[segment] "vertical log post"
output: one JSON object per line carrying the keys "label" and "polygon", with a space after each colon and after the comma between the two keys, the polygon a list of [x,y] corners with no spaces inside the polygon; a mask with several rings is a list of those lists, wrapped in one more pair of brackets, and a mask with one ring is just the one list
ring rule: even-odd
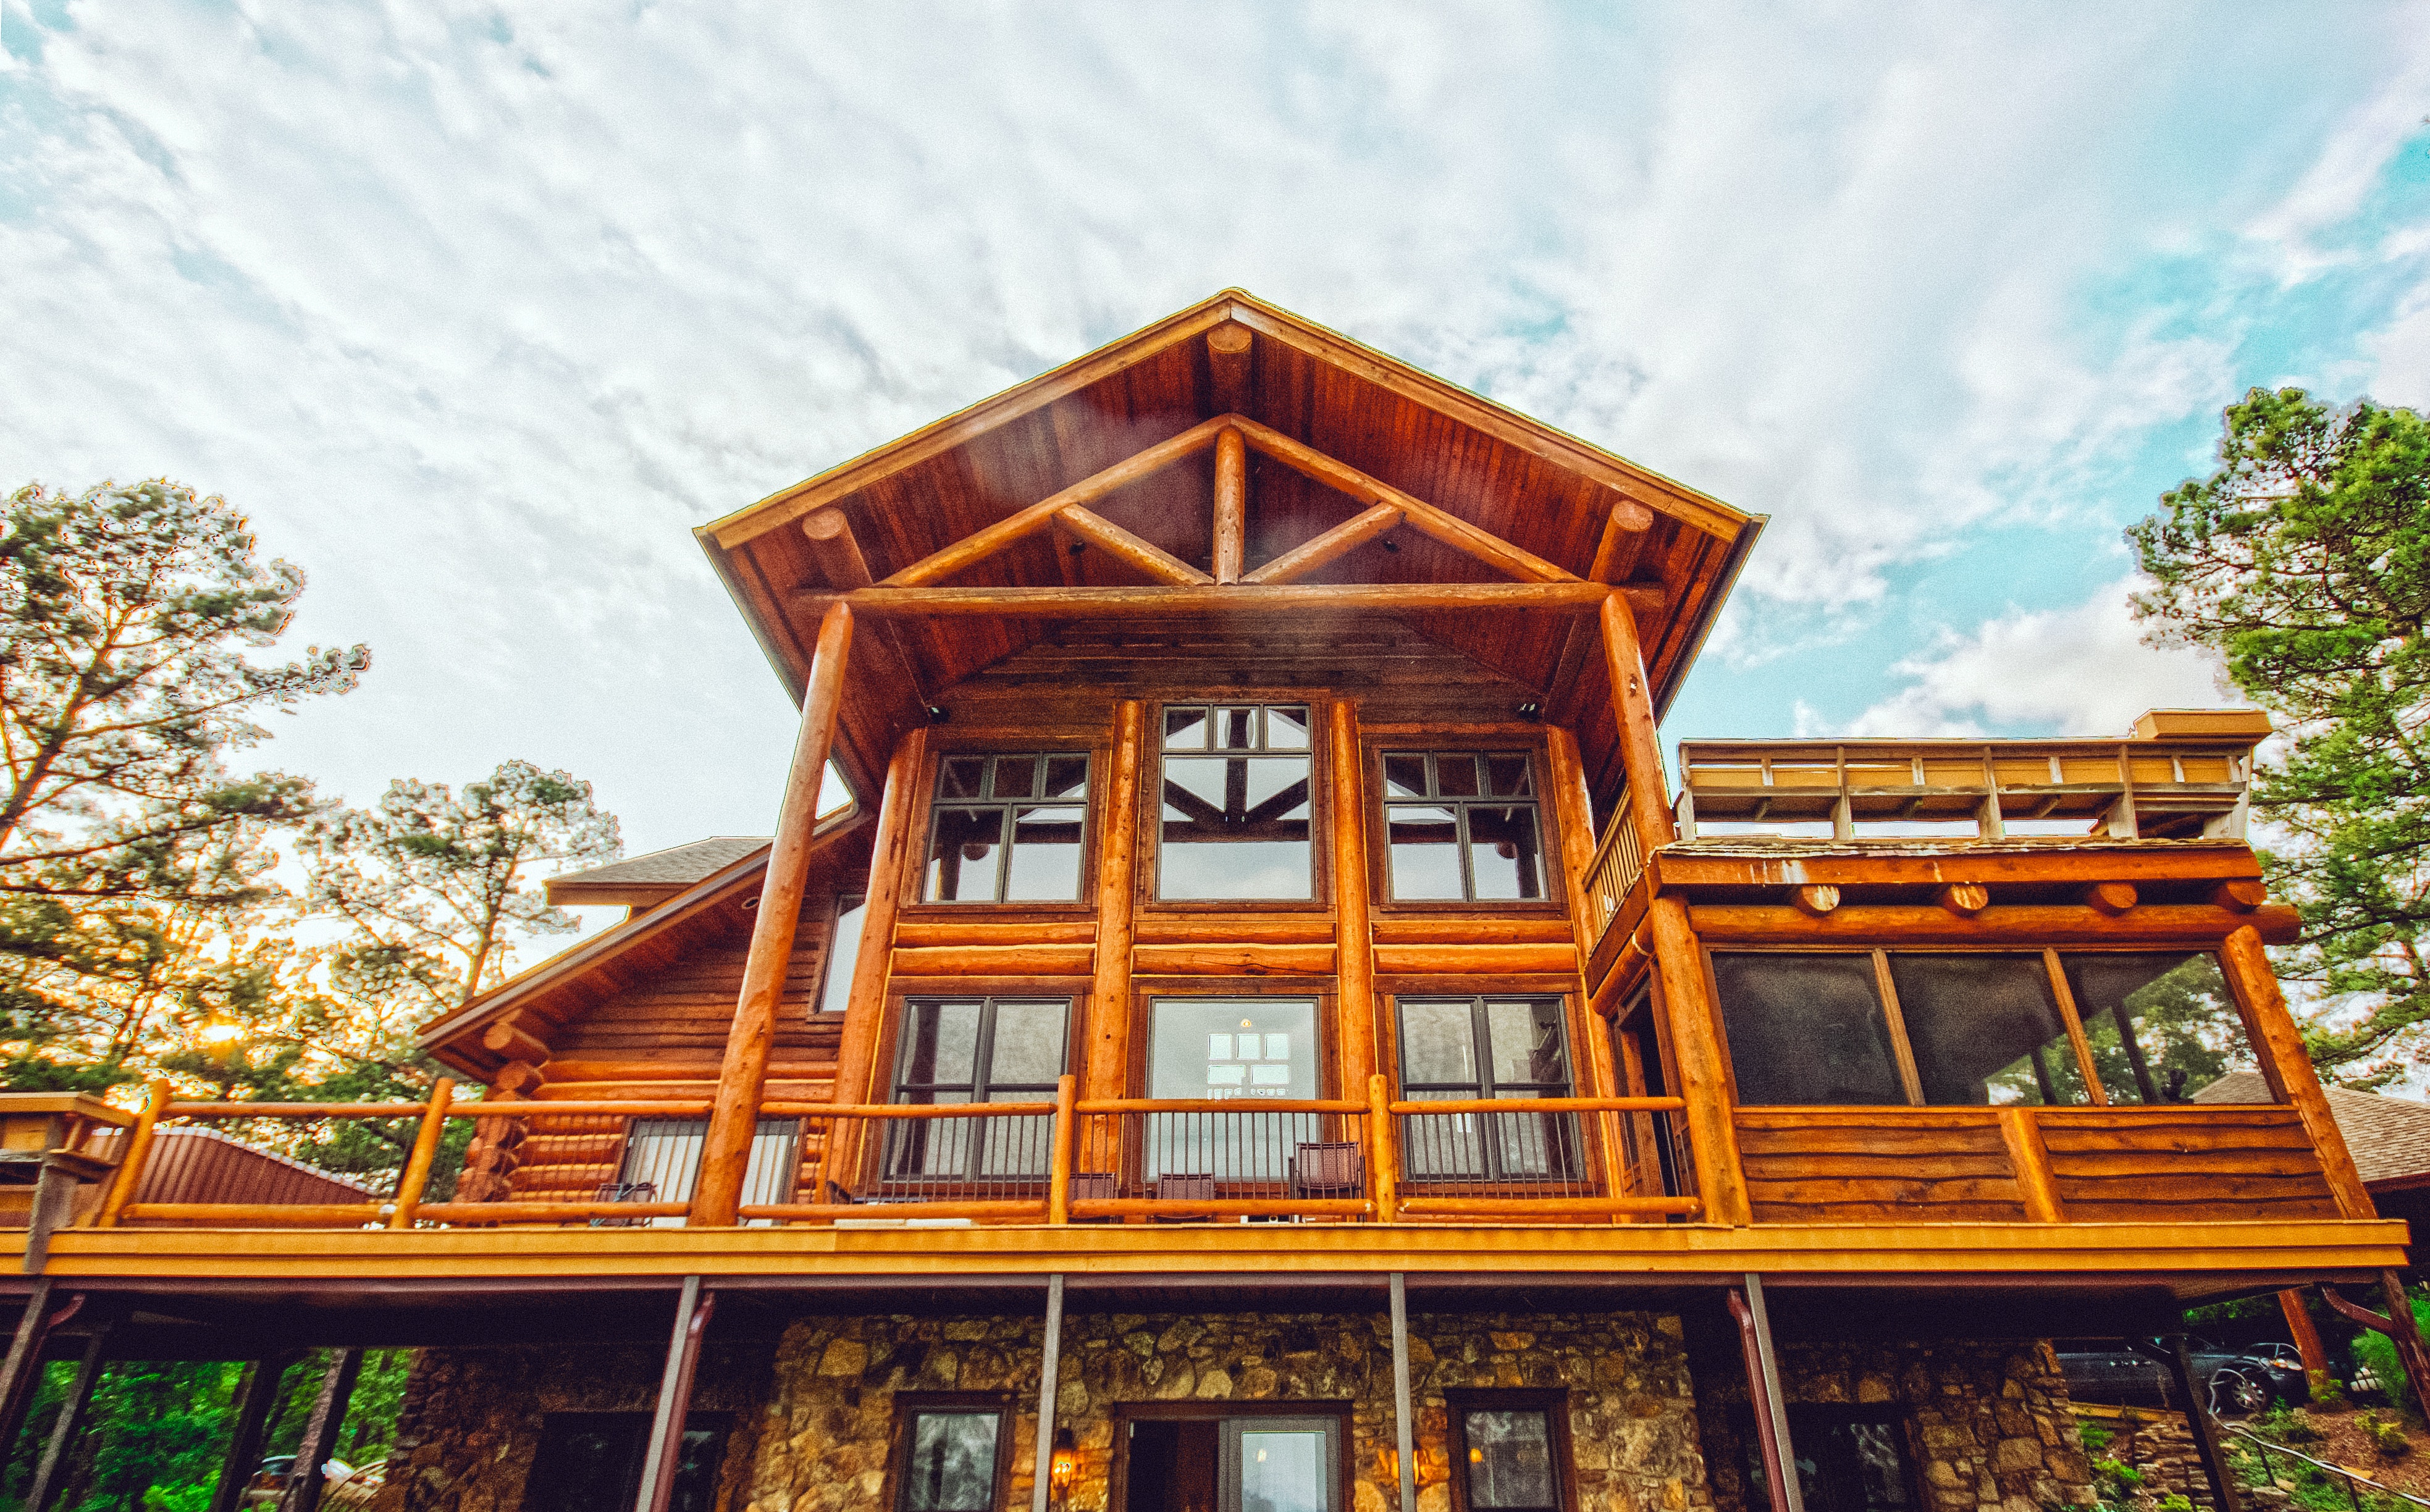
{"label": "vertical log post", "polygon": [[1053,1152],[1049,1178],[1048,1221],[1057,1227],[1070,1223],[1070,1187],[1075,1141],[1077,1078],[1068,1073],[1057,1078],[1053,1131]]}
{"label": "vertical log post", "polygon": [[736,1011],[709,1117],[689,1221],[695,1226],[735,1225],[757,1122],[775,1027],[806,888],[820,791],[841,703],[845,666],[853,632],[853,610],[841,601],[829,606],[823,620],[804,700],[801,726],[769,856]]}
{"label": "vertical log post", "polygon": [[2199,1455],[2219,1512],[2240,1512],[2237,1481],[2225,1462],[2215,1420],[2209,1409],[2202,1383],[2196,1382],[2182,1332],[2158,1340],[2161,1359],[2185,1398],[2187,1422],[2194,1436]]}
{"label": "vertical log post", "polygon": [[78,1439],[103,1369],[109,1330],[105,1324],[89,1336],[75,1379],[54,1422],[35,1473],[21,1505],[24,1512],[44,1512],[59,1487],[60,1478],[70,1449]]}
{"label": "vertical log post", "polygon": [[2298,1029],[2290,1015],[2256,929],[2249,923],[2229,933],[2220,952],[2231,989],[2243,1006],[2248,1024],[2262,1050],[2261,1066],[2273,1090],[2295,1108],[2318,1154],[2324,1175],[2342,1218],[2369,1220],[2376,1217],[2375,1207],[2356,1170]]}
{"label": "vertical log post", "polygon": [[2327,1379],[2331,1367],[2322,1338],[2307,1307],[2304,1291],[2299,1288],[2280,1291],[2278,1298],[2284,1317],[2302,1360],[2308,1383],[2317,1387]]}
{"label": "vertical log post", "polygon": [[71,1318],[83,1303],[81,1295],[71,1298],[65,1305],[54,1311],[51,1304],[54,1281],[42,1275],[33,1282],[0,1372],[0,1464],[12,1451],[43,1371],[43,1350],[51,1330]]}
{"label": "vertical log post", "polygon": [[158,1122],[173,1095],[169,1081],[159,1077],[151,1083],[146,1103],[125,1138],[126,1142],[115,1178],[95,1219],[95,1227],[116,1227],[126,1205],[131,1202],[139,1187],[157,1132]]}
{"label": "vertical log post", "polygon": [[[1699,1188],[1708,1221],[1736,1226],[1751,1222],[1707,972],[1683,899],[1656,894],[1649,899],[1648,912],[1662,1003],[1667,1012]],[[1673,821],[1649,689],[1634,619],[1623,595],[1615,592],[1604,601],[1601,617],[1632,822],[1649,866],[1656,849],[1673,838]]]}
{"label": "vertical log post", "polygon": [[318,1512],[326,1479],[321,1468],[332,1457],[362,1362],[362,1349],[349,1347],[337,1350],[324,1377],[308,1418],[296,1459],[277,1512]]}
{"label": "vertical log post", "polygon": [[[902,737],[890,761],[873,848],[860,938],[841,1038],[831,1102],[849,1106],[872,1102],[876,1055],[882,1037],[893,938],[907,875],[918,839],[913,829],[920,805],[917,787],[924,763],[927,731],[921,727]],[[822,1180],[856,1187],[864,1120],[830,1120],[822,1162]],[[823,1185],[812,1200],[827,1202],[827,1188]]]}
{"label": "vertical log post", "polygon": [[[1116,706],[1110,771],[1106,774],[1100,809],[1102,823],[1096,884],[1096,937],[1087,1020],[1081,1097],[1090,1101],[1123,1098],[1128,1080],[1131,982],[1141,772],[1147,739],[1145,704],[1124,699]],[[1119,1120],[1092,1119],[1089,1146],[1080,1157],[1090,1171],[1113,1171],[1120,1152],[1111,1147]]]}
{"label": "vertical log post", "polygon": [[235,1421],[208,1512],[237,1512],[241,1495],[260,1461],[262,1445],[289,1357],[281,1354],[254,1361],[240,1397]]}
{"label": "vertical log post", "polygon": [[2042,1133],[2030,1107],[2016,1105],[2000,1107],[1998,1115],[2004,1143],[2028,1221],[2037,1223],[2064,1222],[2064,1212]]}
{"label": "vertical log post", "polygon": [[1375,998],[1363,774],[1356,707],[1351,700],[1338,700],[1330,705],[1327,731],[1332,872],[1336,902],[1338,978],[1337,1015],[1340,1096],[1354,1099],[1378,1068],[1378,1005]]}
{"label": "vertical log post", "polygon": [[[1588,789],[1575,739],[1565,727],[1550,726],[1546,731],[1551,817],[1556,827],[1577,960],[1582,972],[1597,943],[1595,925],[1588,912],[1587,892],[1596,844]],[[1625,1095],[1614,1060],[1611,1029],[1589,1009],[1589,986],[1580,975],[1572,1020],[1572,1035],[1579,1046],[1585,1086],[1581,1095],[1599,1099]],[[1603,1113],[1593,1116],[1606,1197],[1624,1196],[1632,1186],[1617,1114]],[[1617,1215],[1613,1221],[1660,1221],[1657,1215]]]}
{"label": "vertical log post", "polygon": [[1731,1288],[1726,1303],[1739,1327],[1761,1458],[1770,1488],[1772,1512],[1804,1512],[1801,1479],[1797,1470],[1760,1276],[1748,1272],[1743,1288]]}
{"label": "vertical log post", "polygon": [[1248,407],[1254,333],[1247,326],[1234,321],[1227,321],[1211,329],[1206,339],[1211,381],[1211,409],[1217,415],[1240,412]]}
{"label": "vertical log post", "polygon": [[1227,426],[1218,434],[1215,457],[1214,502],[1211,570],[1217,584],[1238,583],[1244,569],[1245,534],[1246,443],[1238,428]]}
{"label": "vertical log post", "polygon": [[399,1184],[389,1227],[392,1230],[408,1230],[414,1226],[417,1209],[422,1203],[450,1112],[454,1080],[441,1077],[435,1085]]}
{"label": "vertical log post", "polygon": [[1389,1079],[1380,1072],[1370,1075],[1367,1085],[1371,1182],[1375,1221],[1387,1223],[1398,1221],[1397,1197],[1398,1154],[1393,1135]]}
{"label": "vertical log post", "polygon": [[1415,1415],[1408,1338],[1405,1273],[1397,1271],[1389,1273],[1389,1300],[1394,1392],[1395,1437],[1395,1458],[1401,1512],[1418,1512],[1415,1456]]}

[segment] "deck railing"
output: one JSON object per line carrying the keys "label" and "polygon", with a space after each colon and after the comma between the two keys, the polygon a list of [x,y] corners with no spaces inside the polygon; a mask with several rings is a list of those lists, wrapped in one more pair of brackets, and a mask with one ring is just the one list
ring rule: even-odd
{"label": "deck railing", "polygon": [[1644,869],[1644,847],[1634,822],[1626,789],[1621,793],[1589,864],[1581,905],[1587,914],[1589,939],[1600,940],[1641,876]]}
{"label": "deck railing", "polygon": [[1894,839],[1927,833],[2006,839],[2034,834],[2126,839],[2243,837],[2253,739],[2247,738],[2112,740],[1902,740],[1682,742],[1677,820],[1682,839],[1733,833]]}
{"label": "deck railing", "polygon": [[[1068,1075],[1054,1101],[949,1105],[765,1104],[739,1214],[746,1224],[894,1225],[916,1221],[1042,1223],[1276,1219],[1386,1222],[1406,1218],[1546,1221],[1695,1216],[1698,1199],[1665,1189],[1662,1163],[1631,1128],[1668,1128],[1678,1098],[1552,1098],[1482,1103],[1392,1100],[1379,1076],[1364,1100],[1080,1100]],[[644,1226],[686,1219],[710,1108],[705,1100],[620,1102],[542,1099],[456,1104],[444,1081],[425,1104],[276,1105],[180,1101],[157,1083],[95,1221],[100,1226],[354,1227],[545,1225]],[[325,1143],[333,1127],[381,1124],[401,1154],[391,1169],[337,1175],[269,1153]],[[492,1201],[453,1193],[449,1129],[478,1128],[474,1148],[511,1151],[515,1179]],[[192,1155],[208,1142],[277,1161],[286,1185],[206,1170]],[[218,1126],[242,1129],[245,1139],[220,1139]]]}

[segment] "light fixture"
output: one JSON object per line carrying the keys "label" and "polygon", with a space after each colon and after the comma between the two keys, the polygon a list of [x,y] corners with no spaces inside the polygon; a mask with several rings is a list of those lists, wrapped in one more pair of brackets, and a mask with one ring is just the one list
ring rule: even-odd
{"label": "light fixture", "polygon": [[1522,719],[1531,721],[1537,720],[1541,714],[1541,704],[1536,701],[1528,701],[1518,705],[1517,713]]}
{"label": "light fixture", "polygon": [[1066,1495],[1076,1474],[1077,1461],[1075,1441],[1071,1428],[1057,1429],[1050,1462],[1050,1480],[1054,1492],[1059,1497]]}

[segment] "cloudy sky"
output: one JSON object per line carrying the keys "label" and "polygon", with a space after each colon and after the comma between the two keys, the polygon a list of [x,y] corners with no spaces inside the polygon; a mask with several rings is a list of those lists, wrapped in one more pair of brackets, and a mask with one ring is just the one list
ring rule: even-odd
{"label": "cloudy sky", "polygon": [[1667,736],[2118,731],[2140,707],[2212,697],[2202,665],[2137,644],[2119,529],[2209,458],[2222,405],[2254,383],[2430,404],[2430,6],[2403,4],[1613,6],[1075,5],[181,4],[176,0],[0,1],[0,486],[168,475],[228,496],[311,578],[302,636],[375,649],[362,690],[287,722],[266,756],[361,803],[397,774],[458,781],[519,756],[593,778],[637,850],[771,824],[791,711],[688,529],[1232,284],[1240,286],[1773,520]]}

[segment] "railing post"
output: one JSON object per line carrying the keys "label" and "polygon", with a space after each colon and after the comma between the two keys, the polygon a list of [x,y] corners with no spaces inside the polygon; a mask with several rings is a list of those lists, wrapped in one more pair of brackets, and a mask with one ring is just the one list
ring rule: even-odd
{"label": "railing post", "polygon": [[121,1215],[133,1198],[155,1138],[158,1122],[171,1099],[171,1085],[165,1077],[153,1080],[146,1104],[128,1134],[117,1175],[95,1221],[95,1227],[114,1227],[119,1223]]}
{"label": "railing post", "polygon": [[1397,1189],[1398,1157],[1392,1134],[1388,1078],[1380,1072],[1370,1076],[1368,1082],[1372,1190],[1376,1222],[1397,1222]]}
{"label": "railing post", "polygon": [[1049,1180],[1048,1221],[1057,1227],[1070,1223],[1070,1189],[1076,1134],[1077,1078],[1068,1072],[1057,1079],[1053,1132],[1053,1151]]}
{"label": "railing post", "polygon": [[392,1230],[407,1230],[413,1226],[444,1131],[452,1102],[453,1079],[440,1078],[435,1084],[395,1196],[394,1208],[389,1226]]}
{"label": "railing post", "polygon": [[2065,1221],[2045,1143],[2032,1109],[2024,1106],[2004,1106],[1998,1112],[2002,1136],[2028,1221],[2038,1223],[2057,1223]]}

